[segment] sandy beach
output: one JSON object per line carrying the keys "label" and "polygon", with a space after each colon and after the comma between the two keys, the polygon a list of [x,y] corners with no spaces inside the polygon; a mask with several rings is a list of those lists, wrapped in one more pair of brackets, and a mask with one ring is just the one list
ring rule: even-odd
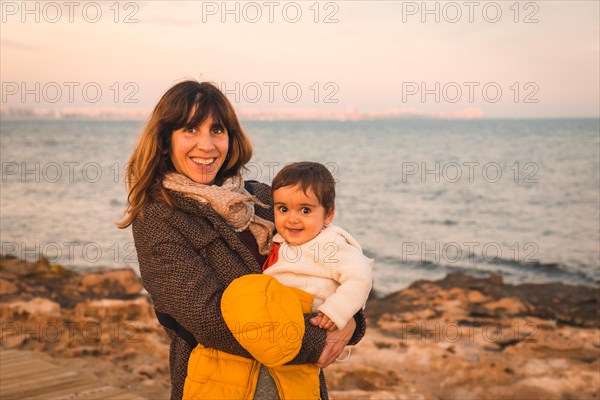
{"label": "sandy beach", "polygon": [[[331,399],[596,399],[600,398],[600,321],[598,310],[600,291],[596,288],[560,284],[508,285],[498,276],[475,278],[462,274],[451,274],[439,281],[416,281],[408,288],[384,297],[371,296],[365,311],[369,328],[364,339],[354,347],[348,360],[331,365],[326,371]],[[168,356],[168,338],[156,320],[149,298],[142,294],[142,285],[132,269],[90,271],[84,274],[75,273],[41,259],[36,264],[2,256],[0,267],[0,321],[1,325],[0,351],[16,350],[32,352],[33,357],[92,376],[100,382],[148,399],[166,399],[169,395]]]}

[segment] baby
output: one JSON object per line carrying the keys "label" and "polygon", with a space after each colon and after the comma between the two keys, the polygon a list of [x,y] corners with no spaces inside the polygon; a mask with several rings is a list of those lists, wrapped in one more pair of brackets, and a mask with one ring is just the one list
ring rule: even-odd
{"label": "baby", "polygon": [[325,166],[311,162],[300,162],[285,166],[274,179],[272,186],[275,222],[278,233],[273,240],[273,248],[263,267],[263,275],[249,274],[234,280],[223,293],[221,307],[224,319],[236,339],[255,359],[250,359],[230,354],[198,344],[190,356],[183,399],[214,398],[254,398],[261,364],[265,366],[276,384],[279,398],[320,399],[319,368],[313,364],[288,364],[299,351],[304,331],[304,314],[319,312],[312,322],[327,330],[343,329],[351,318],[364,306],[372,286],[372,260],[364,256],[360,246],[352,236],[340,228],[330,225],[334,215],[335,181]]}
{"label": "baby", "polygon": [[343,329],[347,323],[365,304],[372,286],[372,260],[364,256],[360,245],[351,235],[339,227],[330,224],[333,219],[335,208],[335,180],[327,168],[322,164],[311,162],[298,162],[287,165],[277,174],[272,183],[275,223],[277,234],[273,240],[273,249],[263,268],[264,274],[271,275],[285,285],[306,291],[314,296],[312,312],[318,312],[319,327],[326,329]]}

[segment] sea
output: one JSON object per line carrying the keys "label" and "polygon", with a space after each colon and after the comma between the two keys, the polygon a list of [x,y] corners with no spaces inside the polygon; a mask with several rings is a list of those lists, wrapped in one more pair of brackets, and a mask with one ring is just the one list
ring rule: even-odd
{"label": "sea", "polygon": [[[362,246],[365,254],[374,259],[374,289],[380,296],[402,289],[419,279],[435,280],[455,271],[482,277],[498,273],[508,284],[557,282],[600,287],[600,124],[598,119],[466,120],[409,119],[403,120],[349,121],[241,121],[253,144],[255,153],[245,172],[246,178],[268,183],[285,164],[306,159],[326,164],[336,179],[336,213],[333,223],[347,229]],[[52,262],[80,270],[128,267],[139,269],[131,229],[119,229],[114,225],[122,216],[126,206],[125,167],[145,121],[23,120],[0,122],[0,155],[2,168],[0,235],[1,253],[32,261],[43,255]]]}

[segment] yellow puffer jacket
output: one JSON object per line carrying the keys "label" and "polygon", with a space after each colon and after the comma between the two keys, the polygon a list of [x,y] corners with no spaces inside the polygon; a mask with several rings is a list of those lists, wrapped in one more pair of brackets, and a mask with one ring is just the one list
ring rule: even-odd
{"label": "yellow puffer jacket", "polygon": [[233,281],[224,292],[221,301],[221,309],[225,322],[237,340],[255,359],[249,359],[214,349],[205,347],[200,344],[193,350],[188,363],[188,374],[185,382],[183,399],[253,399],[261,363],[266,366],[274,380],[281,399],[318,399],[320,395],[319,377],[319,368],[312,364],[294,365],[284,365],[295,357],[300,350],[305,328],[303,314],[311,312],[313,296],[303,291],[285,286],[272,277],[265,275],[252,274],[241,277]]}

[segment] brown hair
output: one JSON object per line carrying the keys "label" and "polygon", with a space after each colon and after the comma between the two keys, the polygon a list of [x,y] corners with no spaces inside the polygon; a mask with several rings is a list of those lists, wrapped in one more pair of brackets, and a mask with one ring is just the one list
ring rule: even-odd
{"label": "brown hair", "polygon": [[124,228],[130,225],[150,199],[162,201],[174,208],[175,203],[169,193],[161,184],[166,173],[176,171],[169,156],[172,132],[179,129],[198,127],[209,115],[227,130],[229,142],[229,148],[226,161],[217,174],[215,183],[219,185],[227,178],[238,174],[252,156],[252,146],[247,136],[241,127],[232,105],[221,91],[212,83],[187,80],[174,85],[164,94],[155,107],[127,164],[126,173],[128,193],[128,206],[123,220],[116,223],[119,228]]}
{"label": "brown hair", "polygon": [[274,177],[272,184],[272,193],[279,188],[298,185],[306,195],[309,189],[314,193],[320,204],[324,207],[326,214],[335,209],[335,181],[331,173],[324,165],[314,162],[305,161],[288,164]]}

